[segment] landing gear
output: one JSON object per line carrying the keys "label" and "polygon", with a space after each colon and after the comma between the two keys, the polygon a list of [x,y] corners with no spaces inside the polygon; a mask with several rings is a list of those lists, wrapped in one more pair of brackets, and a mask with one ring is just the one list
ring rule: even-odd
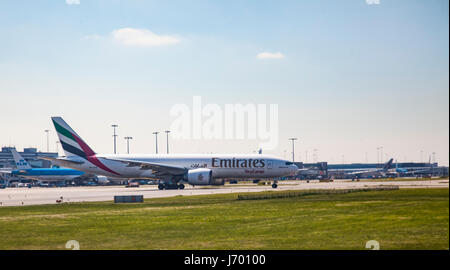
{"label": "landing gear", "polygon": [[183,189],[185,188],[184,184],[165,184],[162,183],[158,184],[158,189],[161,190],[167,189],[165,190],[174,189]]}
{"label": "landing gear", "polygon": [[278,181],[274,181],[272,185],[272,189],[273,187],[274,189],[278,187],[277,182]]}

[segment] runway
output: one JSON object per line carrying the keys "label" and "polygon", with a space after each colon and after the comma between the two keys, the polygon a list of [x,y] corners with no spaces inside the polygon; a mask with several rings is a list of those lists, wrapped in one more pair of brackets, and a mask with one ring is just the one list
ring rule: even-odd
{"label": "runway", "polygon": [[0,207],[11,206],[54,204],[62,197],[62,202],[82,202],[105,201],[113,201],[115,195],[143,195],[145,199],[168,197],[180,195],[185,196],[214,194],[271,191],[313,189],[336,189],[361,188],[384,185],[394,185],[403,188],[449,188],[449,180],[414,180],[392,181],[366,181],[354,182],[347,180],[339,180],[327,183],[321,183],[311,180],[309,184],[305,181],[287,181],[279,182],[277,190],[269,186],[262,186],[254,184],[217,186],[197,187],[188,186],[183,190],[158,190],[157,186],[147,185],[136,188],[128,188],[121,186],[72,187],[52,188],[42,188],[38,187],[28,188],[12,188],[0,189]]}

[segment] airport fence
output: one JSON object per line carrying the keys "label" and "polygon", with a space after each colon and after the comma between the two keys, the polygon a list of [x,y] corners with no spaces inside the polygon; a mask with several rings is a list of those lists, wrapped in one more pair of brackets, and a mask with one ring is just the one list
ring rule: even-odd
{"label": "airport fence", "polygon": [[346,189],[322,189],[294,191],[286,191],[272,192],[272,191],[261,193],[246,194],[242,194],[238,195],[238,200],[255,200],[272,199],[283,198],[298,197],[312,195],[320,195],[343,194],[356,192],[379,191],[394,190],[398,190],[400,186],[391,186],[381,186],[360,188]]}

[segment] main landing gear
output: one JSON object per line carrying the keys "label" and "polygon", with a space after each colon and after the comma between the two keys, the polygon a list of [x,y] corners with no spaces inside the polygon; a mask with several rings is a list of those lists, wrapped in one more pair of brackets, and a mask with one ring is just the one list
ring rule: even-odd
{"label": "main landing gear", "polygon": [[158,189],[161,190],[167,189],[165,190],[174,189],[183,189],[185,188],[184,184],[167,184],[161,183],[158,185]]}

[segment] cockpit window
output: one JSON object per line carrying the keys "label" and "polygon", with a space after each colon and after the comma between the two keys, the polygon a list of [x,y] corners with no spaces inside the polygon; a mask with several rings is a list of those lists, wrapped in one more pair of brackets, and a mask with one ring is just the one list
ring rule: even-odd
{"label": "cockpit window", "polygon": [[293,165],[293,162],[286,162],[285,165]]}

